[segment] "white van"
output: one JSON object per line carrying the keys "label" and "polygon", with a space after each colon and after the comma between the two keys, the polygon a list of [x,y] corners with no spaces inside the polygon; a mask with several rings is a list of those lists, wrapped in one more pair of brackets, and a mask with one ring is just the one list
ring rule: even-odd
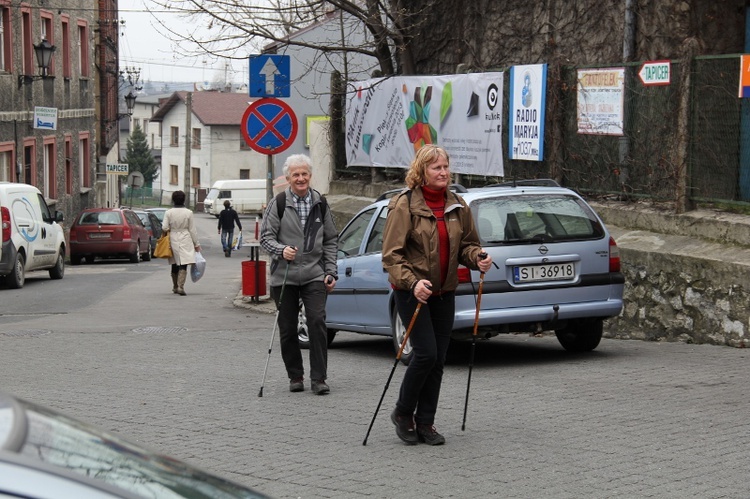
{"label": "white van", "polygon": [[27,184],[0,182],[0,234],[2,243],[0,247],[0,276],[9,288],[18,289],[24,286],[26,272],[37,270],[48,270],[51,279],[62,279],[64,274],[64,265],[66,244],[63,228],[59,223],[64,219],[60,211],[51,212],[39,190],[35,187]]}
{"label": "white van", "polygon": [[262,215],[267,203],[266,180],[247,179],[242,180],[221,180],[215,182],[204,200],[204,212],[214,215],[218,217],[220,213],[224,208],[223,204],[225,200],[229,200],[232,206],[238,214],[257,214]]}

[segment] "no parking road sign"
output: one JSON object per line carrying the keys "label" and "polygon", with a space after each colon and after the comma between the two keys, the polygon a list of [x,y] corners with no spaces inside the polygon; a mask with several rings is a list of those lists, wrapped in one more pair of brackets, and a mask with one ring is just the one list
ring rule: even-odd
{"label": "no parking road sign", "polygon": [[273,98],[268,98],[255,101],[248,108],[243,115],[241,132],[246,143],[254,150],[264,154],[271,155],[282,152],[290,147],[296,137],[298,129],[297,119],[291,107],[281,100]]}

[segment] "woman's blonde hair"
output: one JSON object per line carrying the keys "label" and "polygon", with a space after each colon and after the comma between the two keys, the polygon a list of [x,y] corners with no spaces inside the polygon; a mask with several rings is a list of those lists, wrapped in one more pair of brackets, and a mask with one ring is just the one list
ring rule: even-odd
{"label": "woman's blonde hair", "polygon": [[[430,144],[426,144],[417,151],[414,158],[406,175],[405,183],[408,188],[413,189],[418,186],[424,184],[425,176],[425,172],[428,166],[435,162],[440,157],[444,157],[450,166],[450,159],[447,152],[442,148],[436,145]],[[451,179],[452,182],[452,174]]]}

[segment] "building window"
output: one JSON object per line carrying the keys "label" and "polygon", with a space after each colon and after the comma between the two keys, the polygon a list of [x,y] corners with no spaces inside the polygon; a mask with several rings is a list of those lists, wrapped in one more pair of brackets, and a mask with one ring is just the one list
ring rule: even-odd
{"label": "building window", "polygon": [[1,5],[0,9],[0,69],[8,72],[12,72],[12,39],[11,35],[12,31],[10,7],[7,5]]}
{"label": "building window", "polygon": [[251,150],[251,148],[241,136],[240,141],[240,150]]}
{"label": "building window", "polygon": [[140,118],[133,118],[133,129],[137,128],[136,127],[140,128]]}
{"label": "building window", "polygon": [[57,176],[56,153],[56,140],[54,136],[44,138],[43,147],[44,181],[43,191],[46,198],[49,199],[56,199],[57,195]]}
{"label": "building window", "polygon": [[36,185],[36,171],[33,167],[36,163],[36,140],[33,138],[25,138],[23,142],[23,182],[32,185]]}
{"label": "building window", "polygon": [[90,143],[89,132],[84,132],[79,135],[79,158],[81,187],[91,187],[90,164]]}
{"label": "building window", "polygon": [[73,191],[73,154],[72,141],[70,135],[65,136],[64,150],[65,172],[65,194],[71,195]]}
{"label": "building window", "polygon": [[[55,45],[53,25],[53,15],[51,11],[40,10],[41,23],[40,21],[41,29],[41,40],[47,40],[50,44]],[[54,56],[50,61],[48,72],[49,75],[54,75],[55,71]]]}
{"label": "building window", "polygon": [[170,165],[170,184],[175,185],[177,185],[179,180],[178,175],[178,165]]}
{"label": "building window", "polygon": [[62,40],[62,54],[63,78],[71,78],[72,74],[71,70],[70,49],[70,36],[69,17],[66,15],[61,16]]}
{"label": "building window", "polygon": [[86,20],[77,20],[78,30],[78,43],[79,69],[80,75],[85,78],[89,77],[89,41],[88,26]]}
{"label": "building window", "polygon": [[191,186],[194,187],[199,187],[200,185],[200,168],[191,168]]}
{"label": "building window", "polygon": [[179,146],[179,127],[174,127],[174,126],[170,128],[170,146],[175,147]]}
{"label": "building window", "polygon": [[0,143],[0,181],[6,181],[10,182],[14,180],[15,173],[14,162],[14,143],[10,142]]}
{"label": "building window", "polygon": [[34,56],[32,34],[30,7],[22,7],[22,55],[23,75],[34,75],[34,67],[33,60]]}
{"label": "building window", "polygon": [[240,169],[239,174],[239,179],[250,179],[250,170],[248,169]]}
{"label": "building window", "polygon": [[193,128],[192,131],[192,135],[191,148],[196,149],[201,149],[201,129],[197,128]]}
{"label": "building window", "polygon": [[142,129],[145,135],[149,134],[148,133],[149,120],[147,119],[143,119],[143,127]]}

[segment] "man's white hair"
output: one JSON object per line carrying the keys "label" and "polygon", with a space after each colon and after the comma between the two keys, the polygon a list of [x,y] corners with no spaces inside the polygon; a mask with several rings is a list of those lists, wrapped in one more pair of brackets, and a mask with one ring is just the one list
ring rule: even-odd
{"label": "man's white hair", "polygon": [[290,168],[294,167],[305,166],[312,174],[311,160],[309,156],[302,154],[295,154],[289,156],[286,160],[283,166],[283,175],[288,178]]}

